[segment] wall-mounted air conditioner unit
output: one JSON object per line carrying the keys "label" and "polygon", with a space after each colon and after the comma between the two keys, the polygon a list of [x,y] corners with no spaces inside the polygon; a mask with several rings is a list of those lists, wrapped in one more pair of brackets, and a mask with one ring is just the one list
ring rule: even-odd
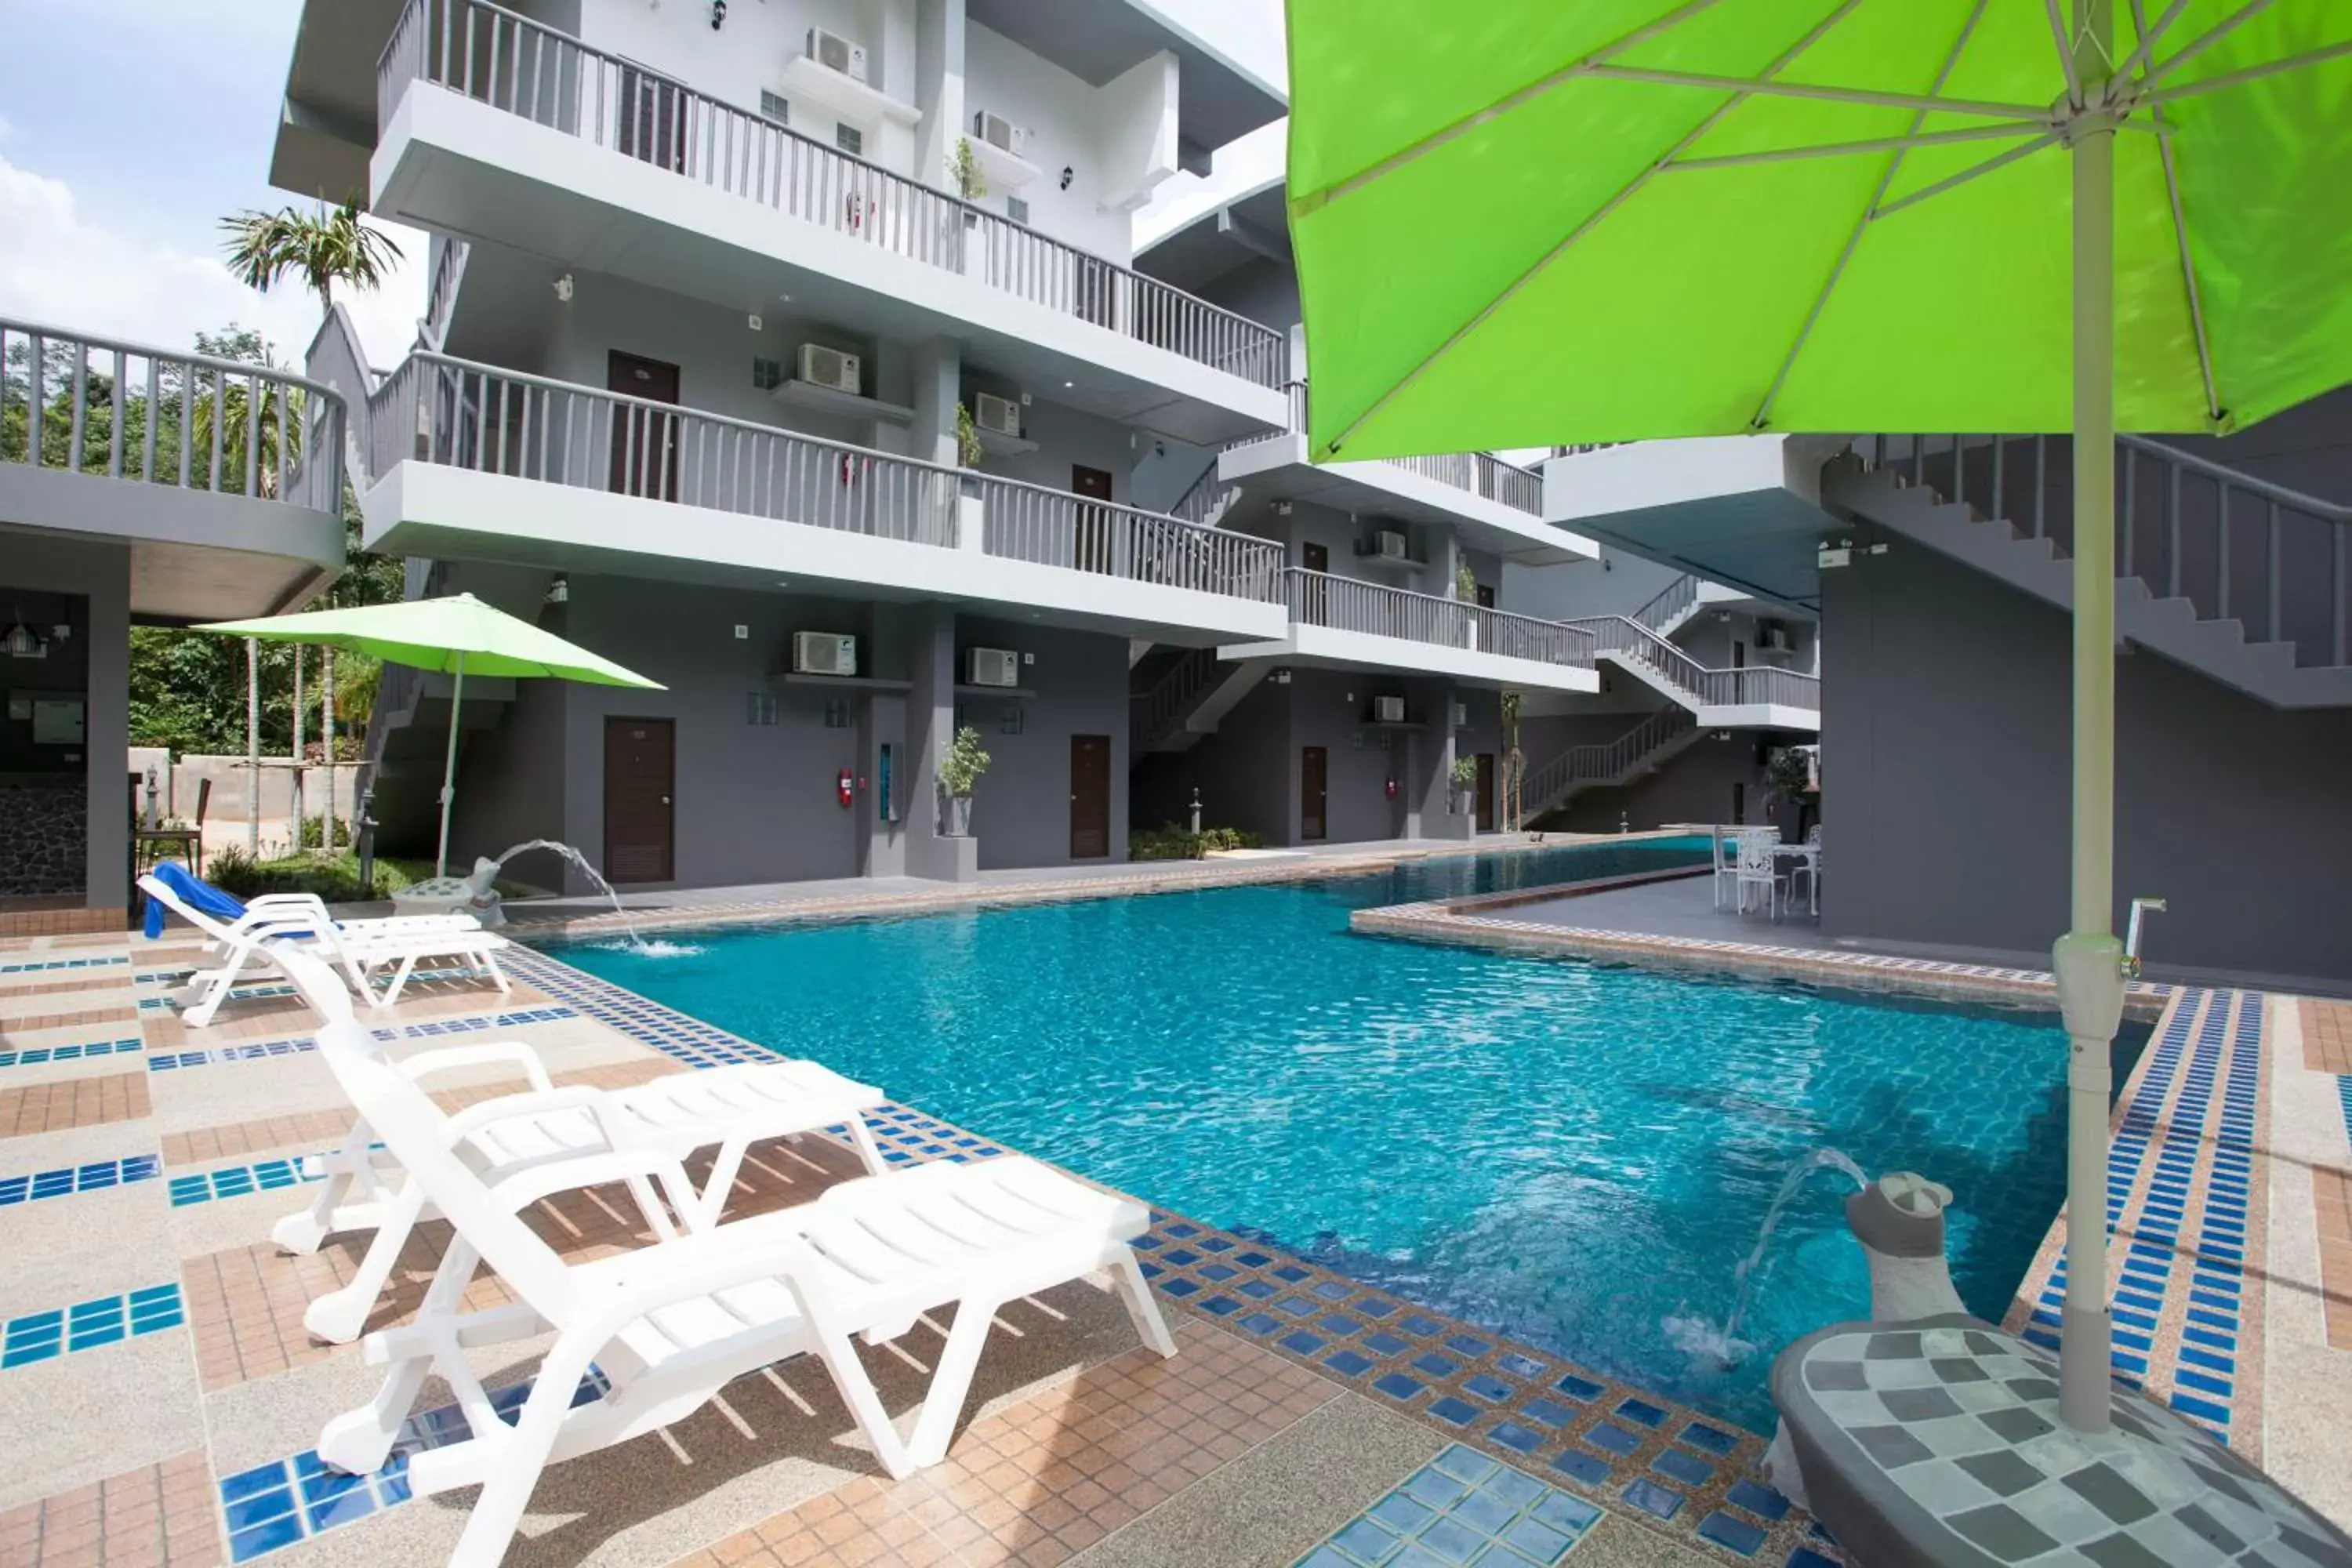
{"label": "wall-mounted air conditioner unit", "polygon": [[1777,622],[1759,623],[1757,635],[1757,646],[1760,651],[1786,653],[1792,650],[1792,641],[1786,626]]}
{"label": "wall-mounted air conditioner unit", "polygon": [[868,79],[867,52],[864,47],[823,28],[812,26],[807,32],[805,52],[809,58],[823,67],[842,74],[859,83],[866,83]]}
{"label": "wall-mounted air conditioner unit", "polygon": [[793,651],[793,669],[796,673],[853,677],[856,672],[856,637],[850,635],[803,631],[794,634]]}
{"label": "wall-mounted air conditioner unit", "polygon": [[805,343],[799,348],[798,378],[812,384],[856,395],[860,395],[862,369],[860,358],[820,344]]}
{"label": "wall-mounted air conditioner unit", "polygon": [[1408,556],[1408,538],[1402,531],[1395,530],[1380,530],[1374,535],[1376,553],[1384,558],[1402,560]]}
{"label": "wall-mounted air conditioner unit", "polygon": [[983,110],[974,112],[972,122],[972,134],[986,143],[1018,157],[1025,154],[1026,129],[1008,121],[1003,117]]}
{"label": "wall-mounted air conditioner unit", "polygon": [[1013,688],[1018,684],[1020,662],[1018,654],[1012,650],[975,647],[966,650],[966,683],[974,686]]}
{"label": "wall-mounted air conditioner unit", "polygon": [[1381,695],[1373,699],[1374,721],[1386,724],[1402,724],[1405,720],[1405,700],[1402,696]]}
{"label": "wall-mounted air conditioner unit", "polygon": [[975,396],[974,423],[983,431],[1016,437],[1021,436],[1021,412],[1019,404],[1014,400],[981,392]]}

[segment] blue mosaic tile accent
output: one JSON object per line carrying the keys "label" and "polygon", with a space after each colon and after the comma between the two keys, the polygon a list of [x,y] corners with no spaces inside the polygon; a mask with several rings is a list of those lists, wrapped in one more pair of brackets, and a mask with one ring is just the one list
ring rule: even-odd
{"label": "blue mosaic tile accent", "polygon": [[[467,1440],[471,1432],[458,1406],[453,1404],[420,1413],[404,1421],[385,1465],[367,1476],[350,1476],[328,1469],[312,1449],[221,1479],[218,1485],[232,1563],[244,1563],[308,1540],[332,1529],[370,1518],[412,1498],[406,1469],[414,1453]],[[492,1392],[490,1404],[502,1420],[512,1423],[532,1387],[528,1381]],[[574,1406],[602,1397],[610,1385],[600,1373],[592,1370],[574,1394]]]}
{"label": "blue mosaic tile accent", "polygon": [[126,955],[32,961],[0,964],[0,974],[14,974],[66,971],[127,965],[131,959]]}
{"label": "blue mosaic tile accent", "polygon": [[322,1154],[262,1161],[172,1177],[169,1189],[172,1207],[177,1208],[211,1201],[247,1195],[255,1192],[278,1189],[323,1179],[323,1174],[310,1174],[304,1170],[305,1160],[323,1158]]}
{"label": "blue mosaic tile accent", "polygon": [[503,957],[509,972],[577,1012],[665,1055],[696,1068],[772,1060],[774,1053],[536,952],[517,945]]}
{"label": "blue mosaic tile accent", "polygon": [[[502,1011],[492,1015],[376,1028],[371,1032],[376,1040],[385,1042],[467,1036],[491,1030],[560,1020],[580,1016],[568,1005]],[[248,1044],[152,1055],[147,1058],[150,1070],[159,1072],[312,1052],[318,1048],[315,1037],[305,1036]]]}
{"label": "blue mosaic tile accent", "polygon": [[21,1175],[0,1177],[0,1206],[110,1189],[154,1179],[162,1172],[161,1157],[153,1154],[142,1154]]}
{"label": "blue mosaic tile accent", "polygon": [[118,1054],[141,1052],[143,1048],[143,1040],[136,1037],[0,1051],[0,1068],[80,1059]]}
{"label": "blue mosaic tile accent", "polygon": [[[2246,1310],[2248,1246],[2258,1178],[2253,1141],[2263,1046],[2263,997],[2253,993],[2183,990],[2149,1051],[2114,1136],[2105,1217],[2120,1266],[2115,1292],[2113,1370],[2120,1382],[2149,1391],[2228,1444],[2231,1436],[2238,1372],[2236,1361]],[[2061,1255],[2013,1326],[2031,1342],[2055,1351],[2068,1268]],[[2172,1302],[2183,1304],[2187,1317],[2180,1346],[2167,1356],[2157,1348],[2157,1326]],[[2120,1229],[2126,1213],[2134,1215],[2130,1231]]]}
{"label": "blue mosaic tile accent", "polygon": [[8,1321],[0,1330],[0,1372],[181,1326],[184,1316],[179,1285],[172,1283],[81,1302],[69,1308],[26,1314]]}
{"label": "blue mosaic tile accent", "polygon": [[1544,1568],[1559,1563],[1601,1514],[1597,1507],[1458,1444],[1450,1447],[1384,1497],[1297,1561],[1293,1568],[1382,1568],[1391,1564],[1458,1564],[1475,1563],[1497,1568]]}

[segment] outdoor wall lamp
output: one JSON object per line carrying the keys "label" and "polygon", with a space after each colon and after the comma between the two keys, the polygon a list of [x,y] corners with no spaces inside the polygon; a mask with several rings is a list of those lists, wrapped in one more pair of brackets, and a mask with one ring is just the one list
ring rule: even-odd
{"label": "outdoor wall lamp", "polygon": [[1066,191],[1069,188],[1074,180],[1074,167],[1066,164],[1060,172],[1059,180],[1059,189]]}
{"label": "outdoor wall lamp", "polygon": [[724,26],[728,10],[727,0],[711,0],[710,17],[710,27],[715,32],[719,31]]}

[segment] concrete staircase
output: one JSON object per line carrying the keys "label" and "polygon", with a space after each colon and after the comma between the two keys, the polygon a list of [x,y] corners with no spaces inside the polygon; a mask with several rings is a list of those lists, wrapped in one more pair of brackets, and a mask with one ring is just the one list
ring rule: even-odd
{"label": "concrete staircase", "polygon": [[1528,771],[1521,786],[1524,818],[1531,824],[1570,805],[1578,794],[1592,788],[1624,787],[1655,773],[1706,732],[1684,708],[1663,709],[1641,721],[1614,741],[1571,747]]}
{"label": "concrete staircase", "polygon": [[[1769,666],[1709,668],[1635,616],[1612,616],[1580,619],[1567,623],[1593,636],[1595,656],[1637,679],[1705,726],[1752,723],[1766,707],[1776,710],[1771,721],[1795,728],[1819,728],[1819,679],[1804,673]],[[1674,625],[1687,621],[1694,611],[1663,618]]]}
{"label": "concrete staircase", "polygon": [[[437,833],[439,791],[444,773],[452,713],[452,679],[388,663],[383,669],[376,702],[369,721],[365,751],[368,766],[365,787],[372,791],[370,813],[375,823],[377,850],[383,854],[430,853]],[[497,727],[516,693],[512,678],[469,677],[465,684],[461,714],[461,754],[467,736]]]}
{"label": "concrete staircase", "polygon": [[[2116,636],[2276,708],[2352,706],[2352,663],[2347,660],[2347,627],[2352,615],[2346,561],[2352,552],[2352,511],[2151,441],[2125,437],[2118,442]],[[1878,437],[1823,469],[1823,502],[1998,579],[2062,609],[2073,608],[2071,449],[2062,437]]]}
{"label": "concrete staircase", "polygon": [[1223,718],[1262,681],[1276,661],[1271,658],[1223,661],[1213,647],[1185,650],[1147,689],[1131,696],[1130,752],[1137,757],[1151,752],[1180,752],[1191,749],[1203,735],[1214,732]]}

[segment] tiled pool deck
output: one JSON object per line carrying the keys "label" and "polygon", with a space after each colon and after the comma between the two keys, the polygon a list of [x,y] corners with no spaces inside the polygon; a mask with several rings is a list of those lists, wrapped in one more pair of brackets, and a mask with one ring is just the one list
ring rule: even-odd
{"label": "tiled pool deck", "polygon": [[[1820,1568],[1837,1550],[1751,1474],[1762,1438],[1333,1274],[1266,1241],[1160,1213],[1143,1248],[1182,1351],[1171,1363],[1139,1351],[1116,1303],[1084,1283],[1004,1310],[949,1462],[899,1484],[873,1472],[825,1377],[795,1362],[737,1382],[722,1400],[664,1432],[549,1471],[513,1562],[1156,1565],[1754,1563]],[[299,1326],[307,1301],[350,1278],[354,1247],[287,1258],[266,1240],[269,1224],[308,1196],[297,1158],[336,1142],[348,1121],[299,1004],[274,986],[252,987],[205,1031],[187,1030],[165,998],[196,954],[184,939],[54,935],[0,943],[0,1564],[439,1562],[454,1542],[472,1493],[412,1500],[401,1460],[368,1479],[327,1476],[310,1451],[323,1421],[369,1396],[377,1380],[355,1347],[315,1343]],[[2352,1373],[2352,1306],[2345,1078],[2352,1008],[2231,991],[2148,994],[2165,1016],[2120,1103],[2112,1206],[2122,1324],[2118,1364],[2342,1519],[2352,1510],[2340,1458]],[[401,1038],[499,1036],[533,1043],[559,1080],[617,1085],[757,1054],[758,1048],[537,953],[519,953],[511,998],[447,976],[422,982],[376,1025]],[[817,1136],[754,1152],[729,1213],[797,1204],[856,1168],[845,1148]],[[540,1205],[532,1223],[570,1256],[594,1256],[635,1243],[631,1224],[592,1192]],[[1000,1145],[898,1106],[878,1129],[893,1161],[986,1159]],[[916,1399],[940,1331],[929,1323],[866,1357],[892,1409]],[[399,1321],[415,1306],[444,1231],[424,1226],[370,1327]],[[476,1353],[491,1383],[517,1380],[541,1343]],[[444,1091],[452,1106],[519,1086],[494,1067]],[[2054,1233],[2017,1309],[2030,1332],[2056,1256]],[[415,1446],[446,1430],[437,1384],[419,1402]],[[1954,984],[1931,966],[1905,980]]]}

